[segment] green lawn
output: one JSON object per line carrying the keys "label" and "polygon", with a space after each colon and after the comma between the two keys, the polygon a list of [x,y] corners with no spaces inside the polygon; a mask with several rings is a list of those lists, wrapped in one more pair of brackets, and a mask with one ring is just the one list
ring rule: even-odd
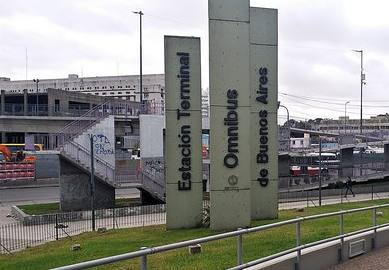
{"label": "green lawn", "polygon": [[[56,213],[60,212],[59,203],[48,203],[44,204],[37,204],[23,205],[19,205],[17,206],[27,214],[34,215],[48,214],[52,213]],[[139,198],[121,198],[115,200],[115,206],[118,207],[123,207],[139,205],[140,203]]]}
{"label": "green lawn", "polygon": [[[198,229],[166,231],[165,226],[149,226],[151,227],[128,229],[112,230],[105,233],[85,233],[71,239],[65,239],[25,250],[11,255],[0,256],[0,269],[10,270],[15,269],[46,269],[97,258],[114,255],[137,250],[143,246],[151,247],[184,240],[192,239],[217,233],[207,229]],[[155,254],[148,257],[149,269],[223,269],[233,266],[236,262],[236,238],[203,244],[203,253],[189,257],[187,249],[183,249],[160,254]],[[295,225],[286,226],[262,232],[243,236],[244,261],[248,261],[290,248],[295,244]],[[278,220],[254,221],[252,225],[256,226],[297,217],[336,211],[342,209],[358,208],[378,204],[389,203],[388,199],[382,200],[307,208],[304,212],[298,212],[294,210],[280,211]],[[335,236],[339,230],[339,217],[332,217],[303,223],[301,228],[304,243]],[[372,224],[372,212],[354,213],[345,217],[345,227],[347,232],[363,228]],[[94,269],[139,269],[139,259],[99,267]],[[389,209],[379,210],[385,213],[383,217],[379,217],[379,223],[389,222]],[[83,250],[75,252],[68,250],[73,243],[80,243]]]}

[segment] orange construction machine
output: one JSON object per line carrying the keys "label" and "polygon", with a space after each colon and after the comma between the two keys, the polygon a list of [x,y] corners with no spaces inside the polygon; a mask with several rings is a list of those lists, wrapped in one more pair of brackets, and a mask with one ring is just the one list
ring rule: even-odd
{"label": "orange construction machine", "polygon": [[10,151],[8,147],[2,144],[0,144],[0,153],[2,153],[6,162],[34,162],[36,161],[36,157],[32,156],[27,156],[27,158],[23,152],[24,151],[18,151],[14,154]]}

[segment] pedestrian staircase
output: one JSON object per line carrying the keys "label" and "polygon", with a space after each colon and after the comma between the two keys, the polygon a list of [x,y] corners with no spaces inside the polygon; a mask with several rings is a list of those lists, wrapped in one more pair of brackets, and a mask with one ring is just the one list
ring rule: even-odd
{"label": "pedestrian staircase", "polygon": [[[60,156],[77,167],[88,173],[91,173],[91,156],[90,149],[78,143],[77,138],[86,134],[90,134],[92,129],[110,116],[133,117],[139,115],[139,103],[126,103],[109,101],[94,107],[76,120],[63,127],[60,131],[50,136],[51,149],[59,150]],[[102,181],[116,188],[125,187],[130,184],[142,191],[148,193],[153,197],[161,201],[165,201],[165,190],[164,177],[151,173],[147,170],[143,171],[138,179],[133,177],[125,177],[129,179],[123,179],[123,175],[116,176],[115,170],[115,166],[110,164],[106,161],[94,155],[94,173],[95,177],[98,181]],[[148,112],[152,114],[157,112]]]}
{"label": "pedestrian staircase", "polygon": [[[80,168],[90,173],[91,171],[91,156],[90,149],[76,142],[76,139],[83,135],[91,133],[91,129],[107,118],[112,115],[119,116],[136,116],[139,112],[139,103],[125,103],[109,101],[94,107],[76,120],[63,127],[58,133],[52,134],[50,139],[52,149],[56,149],[60,151],[60,156]],[[94,173],[97,178],[115,187],[115,167],[102,159],[94,155]]]}

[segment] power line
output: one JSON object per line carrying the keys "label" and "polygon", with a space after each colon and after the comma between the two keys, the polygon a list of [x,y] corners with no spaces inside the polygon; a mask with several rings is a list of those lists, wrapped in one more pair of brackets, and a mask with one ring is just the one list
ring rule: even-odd
{"label": "power line", "polygon": [[[295,98],[302,99],[314,102],[329,104],[341,106],[344,106],[344,103],[331,102],[318,99],[311,98],[302,96],[298,96],[281,92],[280,94],[286,96]],[[379,108],[389,108],[389,105],[386,106],[382,105],[364,105],[364,107]],[[356,105],[350,104],[348,106],[354,107],[358,107],[361,105]],[[386,101],[381,101],[384,102],[388,102]]]}
{"label": "power line", "polygon": [[[344,110],[335,109],[326,107],[324,107],[316,105],[309,104],[299,101],[292,101],[292,102],[306,106],[313,108],[316,108],[325,110],[329,111],[336,112],[344,113]],[[359,114],[358,112],[348,111],[349,114]],[[378,114],[372,114],[364,113],[364,115],[375,116]],[[288,97],[292,99],[295,97]]]}

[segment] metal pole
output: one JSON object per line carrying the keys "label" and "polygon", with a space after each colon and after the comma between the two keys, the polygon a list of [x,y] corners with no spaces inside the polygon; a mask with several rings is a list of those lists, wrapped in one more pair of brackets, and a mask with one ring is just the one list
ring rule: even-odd
{"label": "metal pole", "polygon": [[362,120],[363,120],[362,115],[362,107],[363,87],[363,79],[364,81],[363,74],[363,50],[360,50],[361,61],[360,74],[360,132],[362,136],[363,129]]}
{"label": "metal pole", "polygon": [[143,15],[142,11],[139,11],[140,19],[140,95],[141,109],[143,113],[143,105],[144,107],[143,100],[143,82],[142,65],[142,30],[142,15]]}
{"label": "metal pole", "polygon": [[287,107],[283,105],[279,102],[278,101],[278,106],[281,107],[285,108],[287,112],[287,127],[289,130],[289,136],[288,147],[288,151],[290,151],[290,124],[289,119],[290,121],[289,112],[289,111]]}
{"label": "metal pole", "polygon": [[94,145],[93,140],[93,134],[90,134],[90,145],[91,163],[91,171],[90,178],[91,184],[90,182],[91,190],[91,200],[92,218],[92,230],[95,231],[95,205],[94,207],[95,199],[95,190],[94,171],[94,153],[93,149]]}
{"label": "metal pole", "polygon": [[140,72],[139,76],[140,84],[140,104],[141,108],[140,109],[140,113],[144,112],[143,111],[144,104],[143,103],[143,82],[142,65],[142,27],[142,16],[145,14],[141,11],[135,12],[133,11],[134,14],[138,14],[140,18],[140,56]]}
{"label": "metal pole", "polygon": [[[296,224],[296,247],[299,247],[301,243],[301,223],[299,220]],[[295,264],[295,270],[299,270],[299,264],[301,257],[301,249],[297,250],[297,260]]]}
{"label": "metal pole", "polygon": [[342,236],[341,238],[341,245],[340,247],[338,257],[339,255],[339,261],[342,261],[343,259],[343,251],[344,241],[344,237],[342,235],[344,234],[344,216],[342,212],[340,215],[340,235]]}
{"label": "metal pole", "polygon": [[346,108],[347,104],[351,102],[349,101],[348,100],[345,104],[345,108],[344,123],[344,134],[346,134],[346,129],[347,125],[346,118],[347,117]]}
{"label": "metal pole", "polygon": [[[141,270],[147,270],[147,256],[145,255],[141,257]],[[147,247],[141,247],[140,250],[148,249],[147,248]]]}
{"label": "metal pole", "polygon": [[[237,237],[237,264],[239,265],[243,264],[243,247],[242,234],[239,234]],[[242,229],[240,228],[238,228],[238,231]]]}
{"label": "metal pole", "polygon": [[376,245],[376,241],[374,240],[376,240],[377,228],[376,229],[377,223],[377,209],[375,209],[377,208],[373,209],[373,226],[375,227],[374,230],[374,237],[372,239],[372,249],[374,249]]}
{"label": "metal pole", "polygon": [[55,224],[56,234],[56,240],[60,239],[59,238],[59,236],[58,229],[59,229],[58,226],[58,214],[55,214],[55,220],[56,226]]}
{"label": "metal pole", "polygon": [[322,180],[321,173],[322,167],[321,162],[322,146],[321,138],[319,135],[319,206],[323,205],[322,204]]}

